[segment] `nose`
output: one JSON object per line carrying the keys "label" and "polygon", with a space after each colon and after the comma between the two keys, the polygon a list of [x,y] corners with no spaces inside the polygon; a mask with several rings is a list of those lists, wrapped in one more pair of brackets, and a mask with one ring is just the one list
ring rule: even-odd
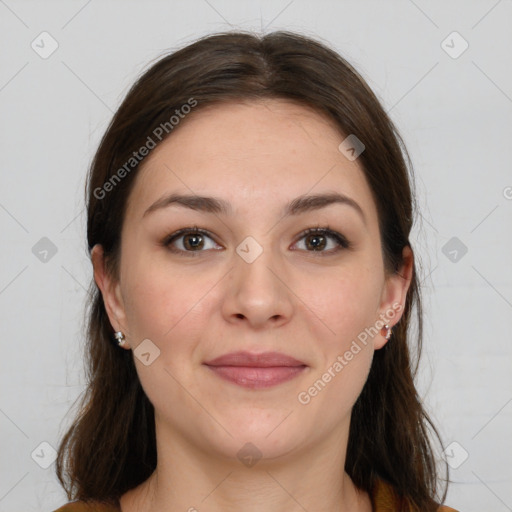
{"label": "nose", "polygon": [[274,327],[287,323],[291,317],[293,308],[293,294],[287,273],[281,259],[269,249],[264,249],[254,261],[247,259],[237,253],[234,254],[233,266],[229,274],[222,308],[224,316],[229,323],[246,323],[254,329],[263,329],[270,326]]}

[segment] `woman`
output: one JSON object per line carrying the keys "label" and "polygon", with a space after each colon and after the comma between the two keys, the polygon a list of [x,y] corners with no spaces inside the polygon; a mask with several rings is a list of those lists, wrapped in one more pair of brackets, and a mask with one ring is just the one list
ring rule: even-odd
{"label": "woman", "polygon": [[89,385],[78,417],[61,442],[56,471],[71,500],[58,511],[223,511],[241,509],[252,511],[450,511],[438,486],[439,477],[428,434],[438,435],[417,396],[408,346],[409,324],[415,306],[418,323],[417,351],[421,348],[421,303],[413,251],[410,242],[413,199],[402,141],[369,86],[343,58],[319,42],[292,33],[278,32],[260,37],[241,32],[208,36],[156,62],[133,86],[111,122],[92,163],[87,189],[88,243],[94,270],[88,337]]}

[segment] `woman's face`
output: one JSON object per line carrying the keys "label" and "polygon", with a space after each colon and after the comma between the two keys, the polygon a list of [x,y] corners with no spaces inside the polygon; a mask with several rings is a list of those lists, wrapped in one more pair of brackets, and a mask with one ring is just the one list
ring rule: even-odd
{"label": "woman's face", "polygon": [[[270,458],[285,454],[299,454],[307,448],[347,436],[351,409],[367,378],[374,350],[385,345],[383,324],[395,325],[400,316],[409,281],[397,275],[385,276],[376,206],[358,160],[351,161],[337,148],[344,138],[328,119],[304,107],[281,99],[219,105],[195,112],[146,158],[131,193],[122,232],[119,282],[103,274],[99,250],[93,252],[96,280],[102,289],[112,325],[125,333],[143,388],[155,408],[157,431],[166,437],[188,441],[190,446],[208,453],[235,458],[242,448]],[[256,354],[275,351],[297,359],[302,366],[269,368],[261,369],[211,367],[204,363],[238,350]],[[347,201],[306,200],[329,193],[347,197]],[[335,235],[303,231],[328,226]],[[226,205],[225,211],[216,208],[213,202],[198,197],[214,198]],[[166,200],[170,195],[187,195],[189,199],[181,202]]]}

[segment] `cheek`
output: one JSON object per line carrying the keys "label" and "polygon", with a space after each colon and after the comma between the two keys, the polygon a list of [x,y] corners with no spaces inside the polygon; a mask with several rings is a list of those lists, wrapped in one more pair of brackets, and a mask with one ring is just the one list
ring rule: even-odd
{"label": "cheek", "polygon": [[322,339],[332,349],[341,350],[362,332],[374,325],[378,318],[378,308],[380,300],[380,288],[381,284],[376,273],[368,271],[367,267],[347,269],[344,271],[307,282],[298,290],[297,295],[304,298],[305,309],[310,311],[309,315],[317,318],[316,322],[309,322],[310,326],[315,330],[314,335],[317,339]]}
{"label": "cheek", "polygon": [[160,338],[170,331],[187,313],[200,298],[202,285],[200,282],[192,282],[181,272],[172,272],[157,260],[141,257],[126,259],[125,289],[124,293],[126,297],[125,306],[128,323],[139,334],[145,335],[143,331],[148,331]]}
{"label": "cheek", "polygon": [[352,407],[366,382],[373,356],[372,337],[379,333],[373,328],[378,318],[378,307],[380,296],[380,283],[377,272],[370,272],[366,266],[346,268],[338,277],[331,275],[326,279],[315,280],[316,286],[311,282],[306,284],[300,293],[305,293],[306,288],[315,292],[309,293],[303,313],[311,319],[307,323],[311,339],[318,340],[316,347],[318,357],[316,366],[307,382],[307,386],[297,398],[300,403],[307,405],[308,414],[322,414],[334,422],[342,414],[346,414]]}
{"label": "cheek", "polygon": [[320,391],[324,387],[328,388],[325,398],[329,401],[332,400],[345,410],[351,408],[366,381],[373,357],[373,351],[371,346],[367,343],[363,343],[356,340],[352,340],[339,351],[330,357],[327,364],[320,371],[314,385]]}
{"label": "cheek", "polygon": [[377,263],[374,271],[370,265],[354,266],[341,277],[329,281],[328,292],[319,310],[324,312],[324,321],[335,334],[331,333],[325,338],[324,351],[325,359],[322,366],[318,371],[315,389],[323,390],[323,398],[318,401],[318,406],[323,401],[337,405],[328,413],[333,415],[333,421],[339,412],[351,410],[367,379],[374,353],[372,337],[379,334],[379,329],[374,329],[378,318],[378,309],[380,301],[381,283]]}
{"label": "cheek", "polygon": [[[191,279],[179,272],[172,272],[160,262],[131,258],[126,264],[127,271],[124,291],[126,295],[125,308],[130,334],[133,338],[134,360],[140,381],[151,402],[162,410],[185,403],[192,405],[179,382],[193,382],[193,368],[191,362],[199,339],[207,317],[202,311],[201,299],[212,286],[207,279]],[[145,365],[143,359],[138,359],[137,345],[148,338],[154,345],[147,345],[151,360],[150,365]]]}

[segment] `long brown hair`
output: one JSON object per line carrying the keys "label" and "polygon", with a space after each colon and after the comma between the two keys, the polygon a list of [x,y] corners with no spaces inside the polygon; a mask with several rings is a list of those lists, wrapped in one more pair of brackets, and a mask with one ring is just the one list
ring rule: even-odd
{"label": "long brown hair", "polygon": [[[128,199],[140,163],[131,159],[135,151],[172,135],[171,115],[183,119],[184,105],[194,105],[191,116],[205,106],[227,101],[275,98],[294,100],[331,117],[345,136],[353,134],[364,143],[365,149],[359,159],[377,206],[384,262],[388,272],[398,272],[402,264],[402,249],[410,244],[409,237],[413,222],[414,194],[410,160],[402,140],[373,92],[350,64],[325,44],[297,34],[280,31],[261,36],[245,32],[230,32],[210,35],[159,59],[134,84],[114,116],[92,161],[86,188],[88,249],[99,243],[103,246],[108,272],[118,279],[121,229]],[[112,340],[113,333],[100,292],[93,279],[91,283],[86,349],[87,387],[81,399],[78,415],[60,443],[56,468],[57,474],[70,499],[93,500],[116,503],[121,495],[145,481],[156,468],[157,458],[153,407],[141,387],[130,351],[120,350]],[[435,454],[429,437],[440,438],[418,396],[414,383],[418,362],[413,368],[410,347],[419,359],[422,341],[422,311],[416,261],[403,315],[395,326],[391,341],[375,353],[368,379],[352,411],[345,469],[358,488],[370,493],[378,478],[389,482],[402,498],[402,510],[409,510],[407,502],[424,512],[437,509],[436,502],[444,501],[446,489],[441,496]],[[415,308],[417,321],[414,345],[408,346],[411,318]]]}

